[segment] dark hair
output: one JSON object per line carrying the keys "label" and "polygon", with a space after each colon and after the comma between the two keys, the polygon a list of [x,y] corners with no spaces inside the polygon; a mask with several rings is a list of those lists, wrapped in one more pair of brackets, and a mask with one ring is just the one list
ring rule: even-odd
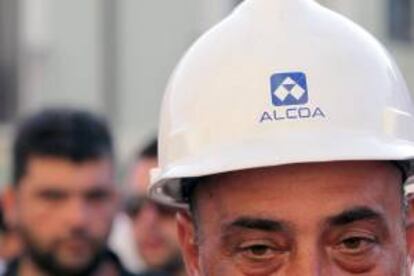
{"label": "dark hair", "polygon": [[157,158],[158,156],[158,143],[157,138],[153,138],[148,141],[147,142],[142,149],[139,150],[136,155],[136,159],[149,158]]}
{"label": "dark hair", "polygon": [[113,158],[113,144],[111,135],[107,125],[103,119],[87,111],[72,109],[47,109],[26,118],[18,127],[13,147],[13,181],[14,185],[18,185],[26,170],[30,158],[34,156],[51,156],[66,159],[76,163],[107,157]]}

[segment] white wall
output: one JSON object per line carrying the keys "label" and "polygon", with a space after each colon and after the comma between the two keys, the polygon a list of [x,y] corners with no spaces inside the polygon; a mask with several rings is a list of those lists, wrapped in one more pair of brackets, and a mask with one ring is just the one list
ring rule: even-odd
{"label": "white wall", "polygon": [[100,111],[103,107],[101,94],[102,72],[101,62],[102,58],[100,5],[102,0],[91,0],[87,1],[79,0],[62,1],[48,0],[23,0],[22,4],[21,41],[21,66],[22,70],[21,79],[22,83],[20,99],[21,112],[55,104],[81,105]]}
{"label": "white wall", "polygon": [[169,75],[179,58],[188,46],[199,34],[197,25],[199,15],[197,1],[189,0],[170,1],[160,0],[125,0],[120,2],[118,13],[118,48],[119,58],[117,78],[118,86],[118,115],[116,127],[120,134],[120,149],[126,153],[130,148],[138,145],[145,136],[156,132],[157,128],[159,104]]}
{"label": "white wall", "polygon": [[221,0],[178,0],[174,1],[156,0],[125,0],[120,2],[118,16],[119,20],[118,27],[119,32],[118,41],[119,59],[117,80],[118,84],[118,106],[119,114],[117,128],[119,134],[121,155],[126,156],[131,149],[141,144],[143,140],[154,134],[157,130],[159,108],[163,93],[170,74],[178,61],[190,44],[206,29],[226,15],[231,8],[228,2]]}

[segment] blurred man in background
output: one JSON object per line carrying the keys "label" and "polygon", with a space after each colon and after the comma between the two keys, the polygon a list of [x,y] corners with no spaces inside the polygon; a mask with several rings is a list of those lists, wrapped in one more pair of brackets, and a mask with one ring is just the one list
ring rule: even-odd
{"label": "blurred man in background", "polygon": [[149,177],[149,171],[153,168],[157,166],[157,142],[155,139],[151,141],[138,153],[131,170],[130,182],[131,184],[130,190],[134,195],[129,198],[127,202],[127,212],[133,221],[135,237],[138,251],[148,269],[147,273],[154,273],[154,275],[185,275],[185,272],[181,257],[176,230],[176,226],[175,219],[176,209],[160,205],[148,199],[147,194],[147,189],[150,182]]}
{"label": "blurred man in background", "polygon": [[6,275],[34,276],[39,275],[130,275],[123,268],[117,257],[107,249],[106,242],[117,207],[117,198],[114,180],[114,157],[112,139],[107,126],[101,119],[89,113],[75,110],[56,110],[43,111],[25,120],[18,129],[13,149],[13,188],[9,195],[8,206],[14,213],[16,228],[24,241],[26,249],[24,253],[9,265]]}

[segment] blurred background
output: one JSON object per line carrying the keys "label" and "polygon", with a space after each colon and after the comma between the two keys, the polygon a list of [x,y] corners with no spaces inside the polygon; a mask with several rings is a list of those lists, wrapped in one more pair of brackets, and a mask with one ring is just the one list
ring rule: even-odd
{"label": "blurred background", "polygon": [[[15,120],[23,115],[50,105],[66,105],[87,108],[106,115],[115,133],[120,161],[127,160],[131,152],[157,131],[158,112],[164,88],[174,66],[185,50],[201,33],[225,16],[241,1],[234,0],[29,0],[0,0],[0,188],[8,182],[9,150]],[[351,18],[366,28],[383,42],[396,59],[404,74],[412,91],[414,90],[414,0],[319,0],[322,4]]]}

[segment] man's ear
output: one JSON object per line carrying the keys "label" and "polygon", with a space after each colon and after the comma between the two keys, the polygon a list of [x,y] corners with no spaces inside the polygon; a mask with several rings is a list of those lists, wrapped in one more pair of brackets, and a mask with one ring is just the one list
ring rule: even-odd
{"label": "man's ear", "polygon": [[196,276],[200,275],[199,260],[199,248],[197,242],[197,234],[195,229],[194,224],[189,214],[185,211],[181,211],[177,213],[177,232],[186,269],[189,276]]}
{"label": "man's ear", "polygon": [[6,189],[4,191],[0,201],[2,205],[2,207],[4,211],[4,217],[6,224],[10,227],[14,228],[17,222],[17,196],[16,189],[10,185],[8,185]]}

